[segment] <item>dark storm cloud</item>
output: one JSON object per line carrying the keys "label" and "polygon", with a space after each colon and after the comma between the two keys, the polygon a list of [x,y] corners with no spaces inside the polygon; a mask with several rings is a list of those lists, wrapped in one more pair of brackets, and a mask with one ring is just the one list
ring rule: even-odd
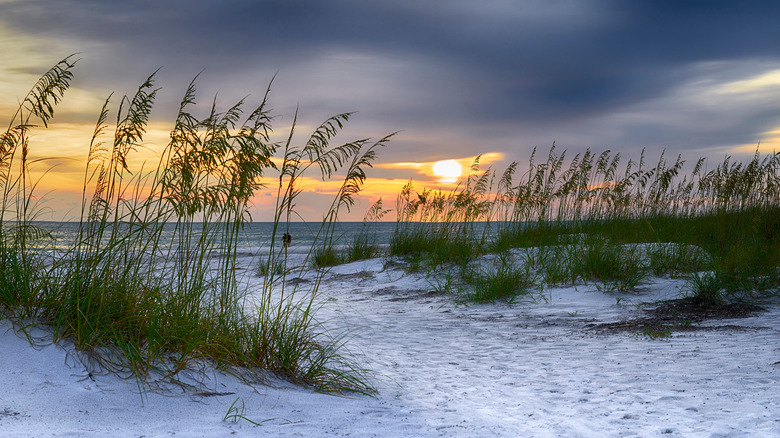
{"label": "dark storm cloud", "polygon": [[[779,61],[779,2],[687,1],[415,1],[318,0],[298,1],[145,1],[61,0],[54,2],[14,2],[4,6],[0,20],[14,29],[95,44],[105,60],[100,68],[107,74],[100,81],[133,71],[133,80],[163,64],[171,74],[188,78],[204,67],[212,77],[234,77],[261,68],[296,76],[304,83],[296,84],[301,90],[323,87],[316,69],[321,58],[340,53],[362,53],[391,63],[407,61],[415,67],[392,72],[376,71],[359,64],[333,74],[342,76],[346,88],[368,70],[389,89],[375,101],[360,100],[360,90],[348,89],[356,102],[343,109],[367,110],[393,124],[389,129],[412,129],[423,124],[444,130],[467,123],[476,131],[499,125],[548,131],[547,135],[578,121],[605,118],[672,92],[678,87],[697,78],[696,63],[746,60]],[[685,125],[653,137],[653,122],[625,124],[625,132],[607,139],[651,142],[664,140],[671,131],[685,137]],[[776,111],[756,109],[751,127],[759,131],[771,128]],[[718,137],[732,140],[728,132]]]}

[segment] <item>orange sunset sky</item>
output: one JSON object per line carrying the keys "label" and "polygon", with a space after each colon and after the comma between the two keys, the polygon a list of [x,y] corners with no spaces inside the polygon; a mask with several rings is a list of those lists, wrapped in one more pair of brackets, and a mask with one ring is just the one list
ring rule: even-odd
{"label": "orange sunset sky", "polygon": [[[514,160],[524,164],[535,146],[545,155],[552,143],[571,154],[610,149],[633,159],[644,148],[652,160],[663,151],[688,158],[709,157],[718,162],[728,153],[739,159],[759,149],[767,154],[780,148],[780,31],[774,20],[780,13],[776,2],[580,1],[396,1],[234,1],[168,2],[75,0],[48,1],[0,0],[0,119],[7,126],[19,102],[42,73],[69,54],[78,53],[74,80],[48,129],[34,129],[30,144],[33,169],[40,178],[37,193],[48,220],[77,218],[87,149],[102,102],[113,92],[112,118],[122,95],[130,94],[157,68],[156,86],[161,87],[145,138],[146,151],[138,152],[137,165],[166,145],[178,105],[188,83],[198,74],[198,107],[205,115],[214,99],[223,110],[247,96],[247,108],[257,104],[274,76],[270,99],[275,116],[275,140],[285,139],[297,107],[300,115],[295,137],[301,141],[326,117],[349,110],[357,112],[334,143],[399,132],[381,152],[355,208],[343,220],[361,220],[368,207],[381,196],[386,208],[392,208],[402,186],[412,179],[416,187],[455,189],[476,156],[481,155],[481,167],[501,171]],[[320,220],[323,206],[329,204],[339,182],[321,182],[313,172],[305,182],[307,195],[298,202],[298,211],[305,220]],[[267,189],[258,193],[253,202],[254,220],[268,220],[276,191],[271,171]],[[435,164],[452,160],[464,169],[460,178],[452,167],[434,174]]]}

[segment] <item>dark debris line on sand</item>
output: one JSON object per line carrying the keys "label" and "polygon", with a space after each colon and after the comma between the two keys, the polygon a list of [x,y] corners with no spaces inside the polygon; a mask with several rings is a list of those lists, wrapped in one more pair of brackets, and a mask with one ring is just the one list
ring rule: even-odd
{"label": "dark debris line on sand", "polygon": [[[659,333],[678,331],[727,330],[744,330],[749,328],[736,325],[702,326],[695,325],[707,320],[746,318],[767,310],[762,307],[756,305],[744,303],[705,304],[695,298],[685,298],[666,302],[652,309],[646,311],[650,316],[610,323],[590,324],[586,327],[601,334],[610,334],[622,332]],[[755,326],[749,329],[757,329]]]}
{"label": "dark debris line on sand", "polygon": [[5,417],[15,417],[20,415],[20,413],[12,410],[8,408],[3,408],[5,409],[0,410],[0,418]]}

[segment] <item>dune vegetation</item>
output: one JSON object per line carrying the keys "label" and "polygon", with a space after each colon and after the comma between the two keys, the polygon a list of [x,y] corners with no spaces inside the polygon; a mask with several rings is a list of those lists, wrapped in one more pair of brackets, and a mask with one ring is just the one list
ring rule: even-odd
{"label": "dune vegetation", "polygon": [[[25,97],[0,140],[0,185],[3,191],[0,224],[0,308],[24,330],[38,325],[50,328],[54,342],[71,340],[79,350],[94,354],[103,368],[137,377],[139,381],[175,382],[179,372],[198,368],[205,361],[253,380],[275,375],[325,391],[371,391],[362,370],[340,354],[341,335],[329,333],[312,318],[319,278],[302,293],[299,286],[287,286],[285,279],[294,267],[286,267],[286,252],[272,239],[261,290],[249,290],[236,278],[237,243],[243,226],[251,220],[248,209],[251,196],[263,188],[258,178],[274,171],[278,176],[274,236],[294,214],[295,200],[300,193],[299,178],[310,170],[320,173],[323,179],[343,178],[341,188],[321,222],[317,241],[330,242],[340,209],[351,207],[377,151],[390,138],[358,140],[335,146],[329,142],[352,116],[348,113],[334,115],[316,128],[303,145],[293,144],[294,123],[284,144],[270,142],[272,115],[268,107],[269,88],[259,105],[250,108],[243,100],[221,112],[215,103],[204,117],[191,112],[196,102],[195,80],[187,87],[167,145],[156,152],[157,162],[131,169],[132,156],[141,149],[150,114],[160,88],[155,88],[153,73],[133,95],[120,98],[114,124],[109,122],[111,95],[100,110],[85,165],[78,237],[66,250],[45,249],[52,236],[35,223],[35,181],[30,180],[29,140],[36,123],[46,126],[71,82],[75,62],[70,56],[46,72]],[[282,152],[281,165],[275,165],[271,158],[275,152]]]}
{"label": "dune vegetation", "polygon": [[[271,85],[255,107],[242,100],[222,111],[215,102],[204,116],[196,114],[196,80],[189,83],[170,131],[170,141],[138,169],[131,166],[142,144],[157,93],[154,73],[131,95],[120,98],[111,123],[113,95],[100,108],[85,164],[78,235],[65,250],[47,246],[52,236],[36,224],[36,180],[30,179],[30,133],[48,124],[72,79],[75,61],[69,56],[43,75],[24,98],[0,138],[0,186],[3,198],[0,219],[0,308],[24,333],[37,326],[49,330],[54,342],[66,340],[95,358],[103,368],[147,382],[178,382],[179,372],[198,369],[206,362],[254,381],[273,375],[329,392],[372,391],[364,370],[342,353],[343,337],[320,325],[314,317],[317,291],[329,265],[382,256],[404,260],[406,269],[427,273],[433,286],[477,302],[512,300],[554,286],[585,282],[607,292],[634,290],[653,276],[685,276],[692,295],[707,305],[777,294],[780,283],[780,153],[756,154],[745,164],[728,157],[708,171],[708,160],[700,159],[687,172],[681,156],[671,161],[664,154],[652,165],[644,155],[624,163],[620,153],[587,151],[570,158],[553,145],[542,163],[534,150],[526,167],[514,162],[501,173],[480,169],[477,157],[463,183],[448,192],[406,185],[397,197],[395,231],[386,249],[373,237],[372,227],[389,212],[379,200],[369,209],[361,231],[344,247],[335,244],[340,211],[352,208],[370,166],[392,135],[331,145],[352,114],[343,112],[326,120],[300,145],[293,142],[297,117],[284,142],[271,142],[273,116],[268,106]],[[287,251],[276,238],[295,215],[295,202],[303,189],[298,182],[307,171],[342,183],[323,219],[305,263],[288,266]],[[262,190],[277,196],[269,253],[260,266],[262,286],[254,291],[237,276],[237,243],[247,222],[251,198]],[[303,283],[286,280],[314,269],[315,280]],[[258,180],[273,174],[279,185],[265,188]]]}
{"label": "dune vegetation", "polygon": [[[448,277],[445,288],[464,290],[477,302],[513,297],[547,286],[593,282],[602,290],[623,291],[634,289],[653,275],[689,276],[691,293],[712,304],[729,299],[748,299],[767,294],[776,294],[780,285],[780,152],[762,156],[758,151],[748,163],[735,162],[728,156],[707,172],[707,159],[699,159],[689,173],[684,172],[685,162],[680,156],[669,162],[663,153],[655,164],[648,164],[643,153],[638,162],[630,160],[621,168],[621,154],[607,151],[597,155],[589,150],[567,161],[565,151],[558,153],[554,144],[543,163],[535,162],[536,150],[531,156],[526,174],[516,180],[519,163],[513,163],[501,174],[479,170],[479,159],[475,160],[466,182],[449,192],[424,189],[416,191],[410,182],[397,198],[398,220],[388,253],[407,258],[413,266],[431,270],[445,264],[456,268],[460,275]],[[473,262],[484,254],[494,254],[492,266]]]}

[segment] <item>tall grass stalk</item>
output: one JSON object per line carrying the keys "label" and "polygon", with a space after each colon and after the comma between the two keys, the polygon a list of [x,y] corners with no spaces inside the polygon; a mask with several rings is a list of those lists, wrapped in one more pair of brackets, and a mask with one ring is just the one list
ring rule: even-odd
{"label": "tall grass stalk", "polygon": [[[637,161],[629,160],[623,167],[621,154],[608,151],[597,154],[588,150],[569,159],[565,150],[560,153],[553,143],[544,161],[537,161],[537,150],[532,152],[524,174],[517,176],[522,167],[518,162],[511,163],[499,177],[490,169],[480,173],[477,160],[465,184],[448,193],[428,189],[416,190],[410,181],[397,197],[398,220],[390,248],[391,255],[409,256],[434,266],[452,263],[462,266],[477,255],[522,247],[560,246],[562,236],[584,236],[594,242],[577,257],[564,257],[563,248],[542,251],[536,256],[545,283],[572,282],[579,278],[607,279],[601,286],[608,288],[633,288],[648,274],[646,264],[640,262],[628,245],[646,243],[677,248],[698,248],[708,255],[685,261],[683,255],[656,253],[654,271],[716,269],[727,290],[734,294],[775,293],[780,283],[780,152],[762,155],[757,151],[747,163],[735,162],[729,155],[709,172],[707,159],[698,159],[688,173],[681,155],[669,160],[664,152],[654,164],[650,164],[644,150]],[[625,273],[621,280],[613,275],[600,274],[582,263],[568,264],[560,260],[589,260]],[[616,257],[632,261],[626,266],[605,262]],[[473,234],[477,221],[485,225],[483,235]],[[659,266],[663,259],[677,264],[677,268]],[[610,241],[595,245],[594,239]]]}
{"label": "tall grass stalk", "polygon": [[353,237],[346,250],[346,261],[352,261],[373,258],[379,255],[381,251],[378,245],[374,231],[375,224],[381,221],[384,216],[392,210],[383,208],[382,198],[379,198],[368,210],[363,220],[360,231]]}
{"label": "tall grass stalk", "polygon": [[405,185],[398,197],[396,204],[397,218],[396,227],[390,241],[389,254],[393,256],[405,256],[415,258],[423,254],[430,268],[453,263],[462,268],[481,253],[480,236],[477,236],[476,222],[488,220],[492,205],[488,198],[493,180],[491,170],[479,173],[479,156],[473,162],[465,184],[459,185],[449,193],[438,190],[425,189],[416,192],[411,181]]}
{"label": "tall grass stalk", "polygon": [[18,317],[25,319],[34,318],[37,313],[34,307],[35,297],[45,291],[45,261],[40,252],[29,251],[29,242],[50,238],[49,233],[34,224],[36,206],[34,192],[38,182],[30,178],[30,133],[40,122],[45,128],[54,114],[54,108],[61,100],[73,77],[73,70],[77,61],[72,54],[59,62],[38,80],[24,98],[11,118],[7,129],[0,136],[0,187],[2,194],[0,209],[0,305],[17,313]]}
{"label": "tall grass stalk", "polygon": [[[276,341],[274,347],[281,353],[277,359],[282,369],[302,370],[306,381],[318,377],[329,382],[322,388],[334,390],[358,389],[369,390],[362,371],[351,364],[338,352],[340,337],[326,343],[318,342],[312,333],[318,325],[313,318],[317,292],[325,274],[324,263],[316,264],[315,275],[301,301],[297,299],[300,283],[289,286],[285,279],[289,272],[296,271],[298,276],[304,276],[312,258],[333,248],[335,225],[342,208],[350,209],[354,203],[354,196],[359,192],[366,177],[365,170],[376,158],[376,150],[386,145],[393,133],[374,142],[369,139],[362,139],[335,146],[329,144],[351,117],[351,113],[343,113],[328,119],[315,130],[303,146],[294,146],[293,139],[297,118],[297,113],[285,145],[277,190],[277,203],[269,254],[261,271],[265,272],[262,300],[254,301],[260,315],[270,315],[270,320],[261,326],[271,331],[257,334],[264,343],[266,337]],[[344,170],[343,182],[325,213],[315,236],[315,241],[303,262],[289,268],[287,247],[278,248],[276,237],[282,229],[289,233],[289,221],[295,214],[295,202],[303,191],[297,182],[312,168],[318,169],[323,180],[334,177],[338,171]],[[294,328],[292,332],[277,333],[276,329]],[[315,333],[325,339],[325,333]],[[287,325],[278,325],[279,320]]]}
{"label": "tall grass stalk", "polygon": [[[137,169],[130,166],[141,147],[156,96],[155,73],[148,77],[132,96],[121,97],[113,124],[108,123],[113,95],[107,98],[99,114],[90,145],[84,174],[79,232],[67,251],[52,252],[47,260],[40,251],[29,251],[28,240],[47,238],[46,233],[32,224],[35,181],[29,181],[28,163],[30,122],[34,117],[46,125],[70,81],[74,64],[68,57],[45,74],[23,101],[0,140],[0,181],[3,191],[0,235],[0,306],[14,313],[23,330],[29,324],[50,326],[55,341],[70,339],[79,350],[96,353],[103,366],[118,372],[128,370],[143,382],[155,374],[167,381],[207,360],[221,368],[236,370],[260,379],[268,372],[326,391],[370,391],[364,372],[340,352],[344,339],[323,329],[313,318],[314,302],[321,275],[301,300],[284,290],[286,269],[274,269],[280,262],[287,263],[272,239],[266,281],[259,291],[248,290],[237,276],[237,244],[250,217],[249,200],[262,186],[259,179],[275,166],[271,158],[280,145],[270,142],[272,116],[268,107],[269,86],[260,104],[247,109],[244,99],[221,112],[215,99],[205,117],[192,113],[196,100],[195,79],[186,87],[168,144]],[[364,168],[375,158],[375,148],[386,143],[389,136],[371,145],[367,139],[330,149],[328,141],[349,117],[349,113],[333,117],[314,132],[303,148],[291,147],[292,128],[280,172],[274,232],[294,214],[294,198],[301,192],[296,183],[304,169],[317,164],[326,179],[345,166],[348,174],[323,223],[320,239],[327,240],[341,207],[351,205],[365,178]]]}

